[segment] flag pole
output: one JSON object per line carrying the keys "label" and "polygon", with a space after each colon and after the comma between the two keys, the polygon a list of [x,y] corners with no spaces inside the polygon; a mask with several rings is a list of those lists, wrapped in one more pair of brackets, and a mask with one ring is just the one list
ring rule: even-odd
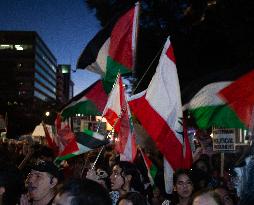
{"label": "flag pole", "polygon": [[133,88],[132,95],[133,95],[141,83],[148,72],[152,66],[155,61],[161,53],[161,52],[164,47],[164,44],[159,50],[154,58],[148,67],[145,72],[142,76],[140,80],[138,82],[134,89]]}
{"label": "flag pole", "polygon": [[91,170],[94,170],[96,164],[102,152],[105,147],[105,145],[103,145],[98,154],[92,166]]}
{"label": "flag pole", "polygon": [[135,79],[136,76],[137,62],[137,56],[138,46],[137,48],[138,43],[139,27],[140,10],[140,1],[137,1],[135,4],[134,16],[133,29],[134,32],[132,32],[132,41],[133,57],[133,70],[132,75]]}
{"label": "flag pole", "polygon": [[[102,152],[105,147],[105,145],[103,145],[98,154],[96,157],[96,158],[92,166],[91,170],[93,170],[94,169],[97,162]],[[111,131],[107,134],[106,138],[108,138],[108,136],[112,134],[112,131],[114,128],[119,119],[119,117],[115,122]],[[82,169],[81,177],[82,175],[83,177],[83,174],[84,170],[86,163]]]}
{"label": "flag pole", "polygon": [[221,158],[220,171],[220,177],[223,178],[224,176],[224,164],[225,156],[224,152],[221,152]]}
{"label": "flag pole", "polygon": [[252,144],[253,138],[252,140],[254,133],[253,134],[254,130],[254,107],[253,105],[251,116],[249,127],[250,140],[252,141],[250,141]]}

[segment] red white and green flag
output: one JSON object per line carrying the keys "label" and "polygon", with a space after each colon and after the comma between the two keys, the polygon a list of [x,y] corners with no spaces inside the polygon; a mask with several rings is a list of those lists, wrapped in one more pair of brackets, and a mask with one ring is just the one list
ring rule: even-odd
{"label": "red white and green flag", "polygon": [[[239,117],[232,107],[227,104],[225,100],[221,97],[219,93],[225,88],[242,76],[253,70],[253,68],[249,65],[237,65],[230,69],[226,68],[222,70],[215,69],[215,71],[204,76],[198,76],[192,81],[191,86],[183,87],[182,94],[182,98],[184,106],[183,110],[188,110],[193,117],[198,127],[202,129],[206,129],[214,127],[223,128],[247,128],[245,123]],[[245,94],[237,92],[239,93],[234,92],[237,99],[237,97]],[[242,90],[245,92],[245,89]]]}
{"label": "red white and green flag", "polygon": [[63,119],[59,113],[58,112],[55,122],[55,129],[56,134],[55,135],[56,143],[58,147],[58,154],[56,159],[54,160],[57,162],[71,158],[89,151],[105,144],[107,144],[107,142],[104,138],[104,136],[96,132],[95,132],[88,130],[84,130],[84,132],[82,132],[74,133],[71,129],[67,121],[63,121]]}
{"label": "red white and green flag", "polygon": [[[58,156],[55,160],[56,162],[69,159],[76,156],[90,151],[100,147],[107,144],[108,142],[103,135],[100,134],[96,132],[94,132],[90,130],[84,130],[83,132],[79,132],[73,133],[74,139],[75,139],[75,143],[74,145],[74,141],[70,141],[68,145],[66,145],[64,150],[61,152],[60,152]],[[71,149],[70,150],[71,146],[76,149]]]}
{"label": "red white and green flag", "polygon": [[219,91],[218,95],[220,96],[229,108],[227,109],[231,109],[235,114],[240,122],[245,125],[246,128],[250,128],[253,127],[254,103],[254,91],[253,93],[254,85],[254,70],[252,70],[252,71],[244,75],[235,81],[231,83],[226,87]]}
{"label": "red white and green flag", "polygon": [[62,110],[61,115],[64,119],[74,116],[77,114],[82,114],[86,116],[93,115],[99,115],[102,113],[107,101],[108,96],[103,87],[102,81],[98,80],[82,92],[73,98],[66,107]]}
{"label": "red white and green flag", "polygon": [[220,91],[230,85],[233,81],[223,81],[211,83],[205,86],[191,99],[189,103],[184,106],[184,109],[188,109],[194,118],[196,123],[200,129],[207,129],[212,127],[229,128],[245,128],[244,124],[239,118],[231,107],[227,105],[225,101],[219,96]]}
{"label": "red white and green flag", "polygon": [[181,100],[180,89],[174,55],[172,46],[168,37],[165,44],[155,73],[146,91],[144,91],[133,96],[129,102],[130,107],[134,114],[151,137],[160,151],[164,156],[164,166],[165,188],[167,193],[171,193],[173,188],[173,172],[179,168],[190,168],[192,161],[192,154],[188,138],[183,126],[183,116]]}
{"label": "red white and green flag", "polygon": [[[220,74],[213,76],[208,82],[205,78],[203,81],[207,83],[198,91],[184,107],[184,109],[188,109],[194,118],[199,128],[204,129],[213,127],[228,128],[242,128],[246,129],[249,125],[249,121],[252,111],[252,98],[251,91],[253,72],[248,73],[248,69],[239,69],[233,70],[229,72]],[[244,76],[237,80],[240,76]]]}
{"label": "red white and green flag", "polygon": [[42,125],[45,133],[45,137],[48,145],[53,151],[55,156],[57,156],[57,155],[59,151],[59,149],[55,133],[53,131],[51,126],[49,126],[42,122]]}
{"label": "red white and green flag", "polygon": [[122,161],[133,161],[135,158],[137,150],[136,143],[136,134],[135,134],[129,106],[126,99],[124,86],[123,85],[120,73],[117,78],[114,86],[109,96],[107,104],[105,108],[102,116],[106,118],[108,122],[114,129],[118,136],[118,137],[115,143],[116,145],[116,150],[120,153],[120,157]]}
{"label": "red white and green flag", "polygon": [[91,40],[79,58],[77,68],[85,68],[93,72],[98,73],[102,75],[103,83],[106,92],[109,93],[111,90],[116,78],[118,73],[125,74],[131,73],[134,67],[135,51],[137,35],[137,23],[138,11],[139,4],[130,9],[124,14],[114,23],[109,25],[105,28],[98,32],[96,36]]}
{"label": "red white and green flag", "polygon": [[140,149],[139,149],[144,161],[146,168],[148,172],[148,177],[150,181],[151,185],[154,185],[154,180],[156,175],[158,171],[157,167],[156,167],[146,154],[147,153],[145,153]]}
{"label": "red white and green flag", "polygon": [[64,122],[59,112],[55,120],[55,135],[56,143],[58,147],[58,150],[57,159],[67,155],[69,155],[78,151],[79,149],[78,145],[76,141],[75,135],[72,131],[67,121],[65,119]]}

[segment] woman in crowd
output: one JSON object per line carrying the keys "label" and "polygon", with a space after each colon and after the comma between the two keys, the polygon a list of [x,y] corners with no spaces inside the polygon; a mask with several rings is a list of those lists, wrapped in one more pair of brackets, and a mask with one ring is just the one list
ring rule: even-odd
{"label": "woman in crowd", "polygon": [[111,197],[113,202],[113,205],[118,201],[119,197],[124,196],[122,195],[126,194],[131,191],[135,191],[140,193],[143,194],[144,190],[143,184],[142,184],[141,180],[141,176],[138,170],[135,165],[129,162],[125,161],[118,161],[113,167],[112,173],[110,177],[111,184],[111,188],[112,192],[110,192]]}
{"label": "woman in crowd", "polygon": [[173,179],[174,186],[174,190],[172,199],[171,203],[169,200],[165,200],[163,203],[163,205],[188,205],[190,201],[193,191],[193,184],[191,179],[190,170],[180,169],[175,172]]}

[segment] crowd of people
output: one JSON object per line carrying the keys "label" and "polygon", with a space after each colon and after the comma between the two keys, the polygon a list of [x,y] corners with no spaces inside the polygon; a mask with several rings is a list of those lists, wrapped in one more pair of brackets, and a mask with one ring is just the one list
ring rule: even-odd
{"label": "crowd of people", "polygon": [[113,145],[107,145],[97,160],[99,150],[94,150],[75,157],[71,158],[56,165],[54,162],[55,157],[53,151],[48,146],[29,142],[25,140],[21,141],[13,140],[0,140],[0,204],[7,205],[48,205],[52,204],[57,205],[152,205],[240,205],[252,204],[251,199],[246,202],[237,196],[236,190],[232,182],[232,174],[226,165],[225,169],[224,176],[220,176],[217,155],[211,156],[200,153],[194,153],[195,157],[191,169],[180,169],[175,171],[173,179],[173,194],[165,194],[162,157],[154,158],[153,162],[157,167],[158,171],[152,184],[148,176],[148,171],[142,162],[141,153],[137,153],[137,158],[134,162],[120,161],[120,157],[115,151]]}

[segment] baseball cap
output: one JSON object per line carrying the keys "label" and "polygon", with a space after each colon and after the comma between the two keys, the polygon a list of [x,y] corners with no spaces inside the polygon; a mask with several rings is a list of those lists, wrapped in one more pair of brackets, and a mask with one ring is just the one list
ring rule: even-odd
{"label": "baseball cap", "polygon": [[32,171],[33,170],[41,172],[46,172],[57,178],[59,181],[63,179],[63,174],[61,170],[59,170],[59,169],[53,162],[49,161],[47,161],[39,160],[39,161],[35,163],[32,167]]}

